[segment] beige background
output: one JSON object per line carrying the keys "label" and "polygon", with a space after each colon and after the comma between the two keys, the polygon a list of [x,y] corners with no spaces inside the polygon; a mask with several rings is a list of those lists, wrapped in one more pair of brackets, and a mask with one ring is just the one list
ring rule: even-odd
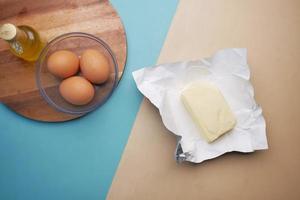
{"label": "beige background", "polygon": [[181,0],[159,59],[158,63],[192,59],[209,56],[218,49],[229,47],[244,47],[248,48],[251,79],[255,89],[256,100],[262,106],[267,123],[267,133],[269,144],[269,150],[256,152],[251,154],[230,153],[216,159],[199,164],[176,164],[173,158],[176,141],[175,137],[164,128],[157,110],[145,99],[142,104],[117,172],[107,198],[113,200],[182,199],[193,200],[206,199],[262,199],[267,200],[300,199],[300,64],[300,0]]}

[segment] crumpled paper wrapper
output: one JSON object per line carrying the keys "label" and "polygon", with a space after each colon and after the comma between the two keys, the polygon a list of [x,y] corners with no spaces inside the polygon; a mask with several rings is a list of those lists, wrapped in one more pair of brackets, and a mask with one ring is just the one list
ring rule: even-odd
{"label": "crumpled paper wrapper", "polygon": [[[247,53],[246,49],[225,49],[219,51],[210,58],[201,59],[196,61],[180,62],[167,64],[163,64],[152,67],[143,68],[132,73],[137,86],[141,93],[151,101],[159,110],[163,122],[167,129],[178,136],[178,144],[175,153],[175,157],[177,161],[188,161],[198,163],[217,157],[227,152],[237,151],[240,152],[251,152],[268,148],[266,133],[266,126],[261,107],[255,101],[253,88],[250,82],[250,72],[247,63]],[[230,131],[213,142],[209,143],[203,138],[188,112],[185,109],[180,98],[181,92],[185,86],[195,81],[203,81],[203,80],[211,82],[218,87],[228,103],[237,120],[236,126]]]}

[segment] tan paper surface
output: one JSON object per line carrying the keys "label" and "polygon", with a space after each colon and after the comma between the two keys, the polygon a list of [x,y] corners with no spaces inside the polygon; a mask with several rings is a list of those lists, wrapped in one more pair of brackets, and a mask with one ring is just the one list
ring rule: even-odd
{"label": "tan paper surface", "polygon": [[124,153],[107,198],[113,200],[132,200],[175,199],[200,200],[235,199],[244,200],[249,199],[279,200],[283,199],[296,200],[300,199],[300,89],[300,0],[294,0],[185,0],[181,0],[159,59],[159,63],[191,59],[196,59],[209,56],[218,49],[229,47],[244,47],[248,48],[251,79],[255,89],[256,100],[262,107],[267,123],[267,133],[270,149],[249,154],[231,153],[200,164],[176,164],[173,158],[176,142],[176,138],[165,129],[158,112],[148,100],[143,101]]}

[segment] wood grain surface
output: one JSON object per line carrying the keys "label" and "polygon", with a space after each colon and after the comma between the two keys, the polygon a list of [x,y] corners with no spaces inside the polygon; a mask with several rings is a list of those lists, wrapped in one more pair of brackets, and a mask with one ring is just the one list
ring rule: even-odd
{"label": "wood grain surface", "polygon": [[[120,18],[117,13],[108,0],[86,0],[82,1],[78,0],[56,0],[46,1],[24,0],[0,0],[0,24],[5,23],[12,23],[18,25],[28,25],[33,27],[48,41],[62,34],[69,32],[83,32],[92,34],[104,40],[111,48],[116,56],[119,68],[119,79],[121,76],[126,62],[127,48],[125,31]],[[19,114],[28,118],[41,121],[54,122],[70,120],[81,116],[79,115],[70,115],[57,111],[46,103],[40,95],[35,80],[35,63],[26,62],[16,57],[10,53],[8,44],[4,41],[0,39],[0,101]]]}

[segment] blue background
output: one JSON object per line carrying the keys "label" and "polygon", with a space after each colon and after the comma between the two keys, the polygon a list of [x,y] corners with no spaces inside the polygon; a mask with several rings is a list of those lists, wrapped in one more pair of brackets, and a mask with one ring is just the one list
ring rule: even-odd
{"label": "blue background", "polygon": [[15,199],[45,200],[72,199],[105,199],[120,159],[141,101],[142,97],[136,88],[131,75],[132,71],[141,67],[155,64],[177,5],[177,0],[114,0],[111,1],[120,14],[126,29],[128,44],[128,56],[125,74],[113,96],[106,104],[94,112],[80,119],[63,123],[44,123],[32,121],[19,116],[0,104],[0,199],[6,200]]}

